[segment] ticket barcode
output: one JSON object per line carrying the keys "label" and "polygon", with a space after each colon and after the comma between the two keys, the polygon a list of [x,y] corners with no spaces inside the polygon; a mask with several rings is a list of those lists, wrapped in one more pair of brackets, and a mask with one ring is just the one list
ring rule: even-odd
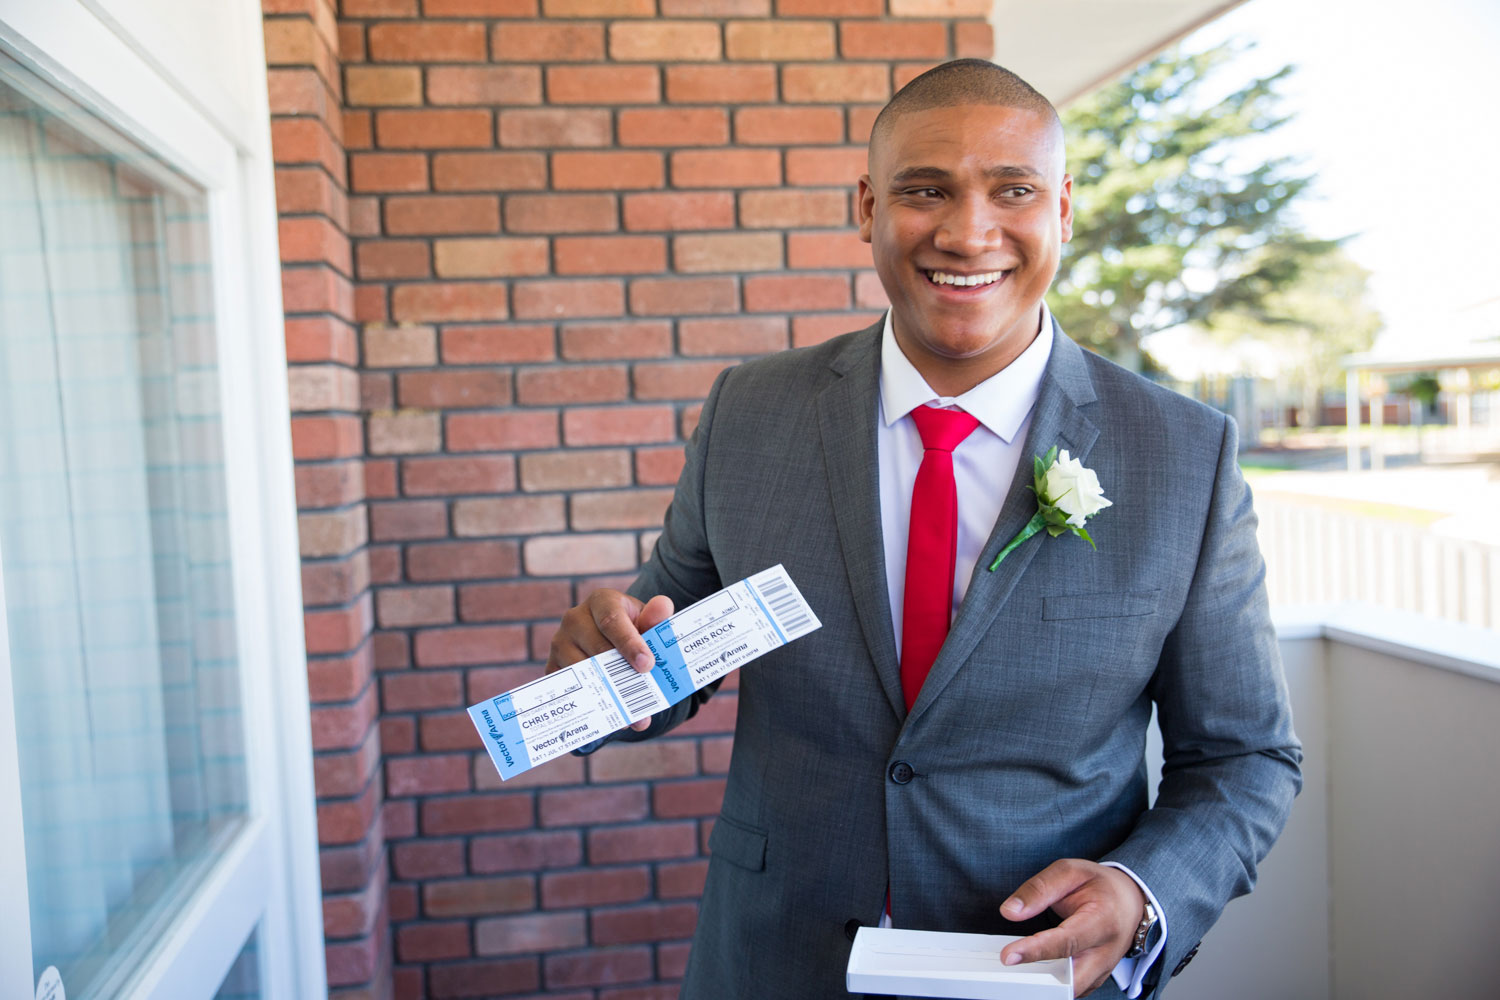
{"label": "ticket barcode", "polygon": [[799,596],[789,585],[785,578],[775,578],[761,587],[761,595],[767,603],[786,636],[790,639],[793,633],[805,628],[811,619]]}
{"label": "ticket barcode", "polygon": [[653,691],[650,675],[638,672],[623,658],[613,657],[608,659],[602,664],[625,707],[628,716],[633,719],[645,709],[653,707],[657,701],[657,693]]}

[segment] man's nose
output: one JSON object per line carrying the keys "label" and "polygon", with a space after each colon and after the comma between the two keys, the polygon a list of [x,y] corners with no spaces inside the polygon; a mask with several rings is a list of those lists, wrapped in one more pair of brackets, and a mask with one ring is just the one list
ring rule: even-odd
{"label": "man's nose", "polygon": [[964,257],[975,257],[999,248],[1002,241],[1001,231],[995,216],[994,206],[985,198],[954,200],[940,221],[934,236],[934,244],[938,250]]}

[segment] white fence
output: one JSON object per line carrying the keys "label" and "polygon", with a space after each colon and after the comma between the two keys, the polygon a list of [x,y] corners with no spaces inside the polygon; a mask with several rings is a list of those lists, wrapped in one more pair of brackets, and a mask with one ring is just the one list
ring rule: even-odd
{"label": "white fence", "polygon": [[1317,604],[1356,600],[1492,629],[1500,629],[1500,546],[1439,535],[1420,525],[1392,521],[1273,497],[1257,496],[1255,505],[1260,518],[1259,541],[1267,563],[1267,584],[1272,605]]}

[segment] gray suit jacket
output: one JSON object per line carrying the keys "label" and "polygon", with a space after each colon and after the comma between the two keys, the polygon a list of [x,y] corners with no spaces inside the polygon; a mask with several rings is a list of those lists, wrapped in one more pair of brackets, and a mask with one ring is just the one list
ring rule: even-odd
{"label": "gray suit jacket", "polygon": [[[721,374],[705,405],[657,548],[631,590],[638,598],[667,593],[680,607],[778,562],[784,563],[824,627],[742,670],[734,754],[682,997],[687,998],[842,998],[852,926],[879,922],[888,888],[897,927],[1024,934],[1056,919],[1012,925],[997,907],[1024,880],[1061,856],[1121,861],[1150,885],[1168,915],[1169,946],[1155,970],[1173,970],[1234,896],[1247,892],[1300,787],[1299,756],[1267,604],[1249,492],[1237,469],[1235,426],[1225,417],[1085,352],[1058,331],[1022,454],[1063,447],[1096,471],[1113,505],[1089,522],[1097,552],[1077,537],[1034,536],[991,573],[986,566],[1035,511],[1028,464],[1019,469],[956,620],[910,715],[904,709],[886,585],[877,483],[876,437],[880,325],[820,345],[752,361]],[[1148,809],[1143,749],[1153,700],[1164,736],[1165,767],[1156,807]],[[640,739],[660,735],[688,717],[711,692],[706,690],[657,717]],[[891,776],[898,761],[915,772],[904,784]],[[1094,995],[1119,996],[1111,982]]]}

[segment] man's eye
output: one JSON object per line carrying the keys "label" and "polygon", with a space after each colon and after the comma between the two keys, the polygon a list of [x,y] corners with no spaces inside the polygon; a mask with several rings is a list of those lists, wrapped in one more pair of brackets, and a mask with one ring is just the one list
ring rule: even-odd
{"label": "man's eye", "polygon": [[1006,188],[1001,191],[1001,197],[1011,199],[1023,197],[1032,193],[1034,189],[1023,185],[1019,185]]}
{"label": "man's eye", "polygon": [[909,189],[906,193],[910,196],[920,198],[936,198],[941,197],[941,193],[938,189],[931,187],[922,187],[924,188]]}

